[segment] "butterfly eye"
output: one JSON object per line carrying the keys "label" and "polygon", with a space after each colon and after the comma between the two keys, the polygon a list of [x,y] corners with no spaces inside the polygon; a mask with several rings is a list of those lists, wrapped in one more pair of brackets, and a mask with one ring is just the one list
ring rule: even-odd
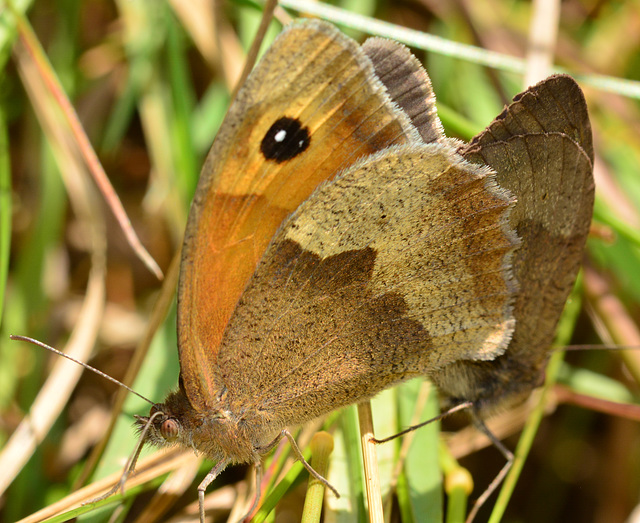
{"label": "butterfly eye", "polygon": [[307,149],[310,143],[310,136],[309,129],[302,126],[298,119],[287,117],[283,117],[274,122],[263,138],[260,148],[262,153],[267,160],[272,160],[279,163],[292,159]]}
{"label": "butterfly eye", "polygon": [[163,421],[160,427],[160,432],[163,438],[168,441],[174,441],[178,436],[180,428],[178,422],[174,419],[167,419]]}

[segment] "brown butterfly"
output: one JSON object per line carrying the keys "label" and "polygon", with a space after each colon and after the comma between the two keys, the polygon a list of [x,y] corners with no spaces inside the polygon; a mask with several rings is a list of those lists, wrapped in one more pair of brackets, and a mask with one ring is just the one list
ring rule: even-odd
{"label": "brown butterfly", "polygon": [[201,512],[204,489],[231,463],[258,463],[284,435],[296,446],[287,430],[343,406],[366,400],[384,388],[420,374],[434,379],[448,404],[470,399],[479,415],[520,398],[538,384],[555,325],[578,268],[593,205],[592,156],[588,119],[582,94],[570,77],[553,77],[525,93],[479,137],[466,146],[443,137],[429,80],[418,61],[401,44],[373,38],[361,47],[324,22],[304,21],[290,25],[273,44],[236,98],[205,163],[185,233],[178,305],[178,332],[181,369],[179,388],[138,422],[149,429],[147,440],[156,445],[176,444],[196,450],[217,463],[199,487]]}

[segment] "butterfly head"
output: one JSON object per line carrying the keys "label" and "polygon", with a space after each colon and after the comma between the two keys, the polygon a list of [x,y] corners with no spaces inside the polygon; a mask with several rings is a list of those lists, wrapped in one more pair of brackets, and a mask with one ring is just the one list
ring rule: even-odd
{"label": "butterfly head", "polygon": [[222,461],[241,463],[254,463],[260,460],[257,450],[260,442],[255,441],[255,435],[250,423],[242,417],[237,416],[222,402],[202,410],[192,406],[182,386],[180,389],[169,394],[163,403],[153,405],[148,416],[137,416],[136,424],[141,433],[145,431],[144,441],[157,447],[177,446],[193,450],[214,461]]}
{"label": "butterfly head", "polygon": [[180,390],[169,395],[164,403],[152,405],[148,416],[136,416],[136,425],[141,432],[145,432],[145,442],[161,447],[174,445],[191,446],[185,438],[189,431],[190,422],[195,412]]}

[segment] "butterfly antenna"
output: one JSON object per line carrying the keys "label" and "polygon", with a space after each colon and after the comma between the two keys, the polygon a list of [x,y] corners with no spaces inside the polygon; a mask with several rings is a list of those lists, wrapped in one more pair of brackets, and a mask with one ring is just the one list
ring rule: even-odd
{"label": "butterfly antenna", "polygon": [[614,345],[592,344],[583,344],[579,345],[569,345],[557,347],[552,347],[553,352],[564,351],[566,352],[571,351],[596,350],[618,351],[616,350],[636,350],[640,349],[640,346],[636,345]]}
{"label": "butterfly antenna", "polygon": [[74,362],[79,365],[124,388],[150,404],[155,406],[155,403],[140,394],[128,386],[105,373],[54,348],[44,343],[29,337],[18,335],[9,335],[10,340],[24,341],[48,350],[56,354]]}
{"label": "butterfly antenna", "polygon": [[[83,506],[95,503],[106,499],[120,490],[124,496],[126,482],[134,471],[139,457],[145,443],[147,434],[155,418],[159,417],[163,415],[162,411],[157,411],[147,419],[138,439],[134,452],[128,459],[127,463],[119,480],[113,486],[110,490],[103,494],[86,502],[82,503]],[[138,419],[142,418],[138,416],[134,416]]]}

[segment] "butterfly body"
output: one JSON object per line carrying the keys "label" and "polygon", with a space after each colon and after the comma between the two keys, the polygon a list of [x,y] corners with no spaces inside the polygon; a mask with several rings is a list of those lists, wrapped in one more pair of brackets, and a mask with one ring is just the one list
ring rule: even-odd
{"label": "butterfly body", "polygon": [[[197,410],[192,407],[182,389],[170,394],[162,404],[156,406],[155,410],[163,414],[156,420],[149,433],[148,442],[160,446],[177,444],[185,448],[189,448],[215,462],[238,463],[259,463],[262,455],[259,449],[270,442],[279,432],[277,427],[270,432],[264,429],[268,424],[256,409],[247,410],[235,400],[221,392],[217,401],[211,402],[211,407],[205,410]],[[175,420],[180,420],[178,432],[167,438],[167,424],[171,424]]]}

